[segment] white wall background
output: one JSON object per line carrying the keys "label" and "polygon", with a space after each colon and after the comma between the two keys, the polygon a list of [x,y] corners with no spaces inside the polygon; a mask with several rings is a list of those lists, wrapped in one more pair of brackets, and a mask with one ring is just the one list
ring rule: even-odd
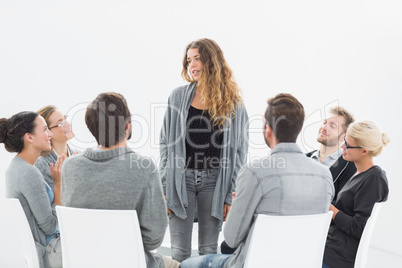
{"label": "white wall background", "polygon": [[[138,152],[158,158],[157,140],[168,95],[175,87],[185,84],[180,76],[181,64],[185,46],[191,41],[204,37],[212,38],[221,46],[243,92],[251,121],[250,157],[264,156],[268,152],[261,135],[261,118],[268,98],[282,92],[294,94],[305,106],[307,117],[299,143],[305,151],[318,147],[315,138],[326,108],[339,104],[352,111],[358,120],[368,119],[377,123],[391,138],[391,143],[375,162],[387,171],[390,190],[389,200],[383,208],[375,230],[370,257],[370,267],[394,267],[402,261],[402,215],[400,207],[402,203],[402,184],[399,169],[402,159],[400,106],[402,99],[402,6],[399,0],[365,1],[312,1],[190,1],[186,0],[154,1],[116,0],[112,1],[86,0],[54,1],[29,1],[1,0],[0,8],[0,117],[9,117],[22,110],[35,110],[52,103],[71,116],[76,137],[72,142],[75,146],[86,148],[95,144],[84,123],[84,107],[101,92],[116,91],[125,95],[134,116],[134,135],[129,145]],[[21,267],[17,237],[9,220],[7,208],[0,202],[0,267]],[[13,156],[0,145],[0,201],[4,198],[4,173]]]}

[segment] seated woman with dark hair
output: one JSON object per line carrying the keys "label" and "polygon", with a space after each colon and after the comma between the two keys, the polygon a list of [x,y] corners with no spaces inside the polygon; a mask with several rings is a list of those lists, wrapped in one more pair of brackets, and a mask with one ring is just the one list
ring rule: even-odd
{"label": "seated woman with dark hair", "polygon": [[330,205],[330,210],[333,211],[333,219],[329,231],[325,248],[323,264],[323,268],[353,268],[360,239],[367,221],[370,216],[375,203],[386,201],[388,196],[388,184],[385,172],[378,166],[374,165],[373,158],[381,153],[384,146],[388,144],[390,140],[387,134],[381,132],[375,124],[369,121],[362,121],[364,122],[353,123],[349,126],[342,146],[344,159],[355,163],[357,170],[356,174],[350,179],[340,191],[336,200],[335,205]]}
{"label": "seated woman with dark hair", "polygon": [[55,210],[55,206],[61,204],[60,197],[61,173],[61,168],[66,156],[62,154],[54,165],[50,164],[50,172],[54,182],[54,192],[46,182],[42,174],[34,165],[42,151],[49,151],[51,147],[52,134],[43,118],[35,112],[22,112],[13,116],[9,119],[3,118],[0,119],[0,143],[4,143],[6,150],[10,152],[16,152],[17,154],[11,162],[6,172],[6,196],[9,198],[18,198],[21,204],[31,228],[36,247],[41,268],[52,267],[62,267],[62,261],[57,218]]}

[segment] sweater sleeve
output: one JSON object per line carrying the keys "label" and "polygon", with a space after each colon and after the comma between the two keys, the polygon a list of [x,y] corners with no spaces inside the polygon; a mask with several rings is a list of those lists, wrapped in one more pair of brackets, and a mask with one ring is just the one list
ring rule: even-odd
{"label": "sweater sleeve", "polygon": [[170,105],[170,101],[168,101],[168,106],[166,110],[160,134],[160,165],[159,167],[160,177],[162,185],[163,193],[166,194],[166,181],[168,158],[168,136],[167,136],[169,132],[169,123],[171,116]]}
{"label": "sweater sleeve", "polygon": [[252,172],[245,167],[240,172],[237,180],[238,184],[236,196],[233,201],[233,205],[230,211],[224,230],[224,237],[227,244],[232,248],[236,248],[240,245],[242,241],[246,239],[253,223],[254,218],[254,214],[262,196],[262,193],[258,177],[254,176]]}
{"label": "sweater sleeve", "polygon": [[144,196],[141,207],[137,208],[138,215],[142,236],[145,251],[146,250],[153,250],[159,247],[162,243],[168,222],[166,211],[166,206],[162,191],[161,184],[156,166],[153,163],[151,159],[148,160],[152,162],[150,169],[150,174],[148,178],[147,177],[148,183],[146,190],[143,192]]}
{"label": "sweater sleeve", "polygon": [[354,215],[349,215],[342,211],[339,211],[333,221],[340,229],[350,236],[360,240],[363,231],[366,223],[371,214],[374,204],[377,202],[383,201],[386,197],[388,193],[388,187],[386,183],[382,178],[378,176],[372,175],[367,179],[359,189],[356,194],[354,198]]}
{"label": "sweater sleeve", "polygon": [[232,177],[231,192],[227,193],[225,200],[225,204],[232,204],[232,193],[236,191],[236,181],[239,172],[241,168],[245,165],[247,157],[249,142],[249,127],[248,116],[247,111],[243,103],[240,107],[238,114],[240,120],[238,120],[238,124],[235,128],[238,134],[239,133],[237,141],[238,146],[237,147],[236,156],[236,160],[233,175]]}
{"label": "sweater sleeve", "polygon": [[40,229],[47,235],[51,235],[55,232],[58,225],[57,218],[55,210],[55,206],[52,206],[46,191],[46,187],[41,172],[35,168],[35,170],[31,170],[20,182],[21,183],[20,188],[22,193],[26,199],[28,203],[34,217]]}

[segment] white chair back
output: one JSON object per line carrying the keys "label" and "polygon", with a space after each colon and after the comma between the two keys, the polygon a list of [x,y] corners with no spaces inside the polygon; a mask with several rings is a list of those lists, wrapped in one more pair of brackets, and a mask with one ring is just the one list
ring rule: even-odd
{"label": "white chair back", "polygon": [[364,268],[366,264],[368,253],[370,243],[375,224],[382,206],[382,203],[375,203],[372,211],[371,215],[367,221],[360,240],[356,256],[354,268]]}
{"label": "white chair back", "polygon": [[263,267],[279,267],[284,268],[297,267],[322,268],[323,253],[331,219],[333,213],[330,211],[326,213],[311,215],[289,216],[282,216],[258,215],[255,224],[247,254],[244,267],[246,268]]}
{"label": "white chair back", "polygon": [[145,256],[141,233],[136,210],[113,210],[85,209],[57,206],[56,209],[58,216],[64,268],[113,267],[136,267],[141,268],[146,266]]}
{"label": "white chair back", "polygon": [[19,200],[15,198],[5,199],[8,206],[12,207],[12,217],[13,217],[18,229],[22,247],[24,257],[26,265],[26,267],[31,268],[39,268],[39,261],[35,243],[31,230],[24,211]]}

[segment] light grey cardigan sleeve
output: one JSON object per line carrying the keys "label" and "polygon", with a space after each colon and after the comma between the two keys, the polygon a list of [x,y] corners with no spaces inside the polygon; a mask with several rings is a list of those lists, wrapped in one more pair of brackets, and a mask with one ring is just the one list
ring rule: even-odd
{"label": "light grey cardigan sleeve", "polygon": [[236,117],[238,115],[237,125],[235,130],[238,134],[237,141],[238,146],[236,152],[236,160],[233,172],[231,188],[231,192],[227,193],[225,200],[225,204],[232,204],[232,193],[236,191],[236,182],[238,174],[241,169],[246,163],[249,144],[249,127],[248,114],[243,102],[237,109]]}

